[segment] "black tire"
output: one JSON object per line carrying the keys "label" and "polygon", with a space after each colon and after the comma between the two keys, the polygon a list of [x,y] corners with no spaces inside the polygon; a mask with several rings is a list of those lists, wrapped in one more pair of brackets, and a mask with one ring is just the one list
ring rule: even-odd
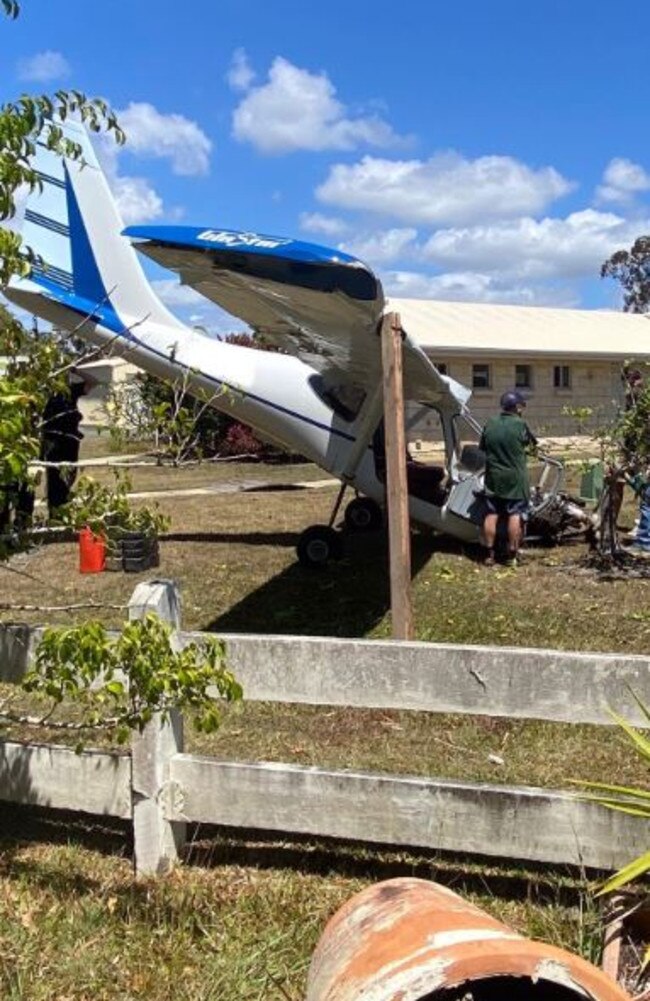
{"label": "black tire", "polygon": [[346,528],[350,531],[357,532],[365,532],[377,530],[383,526],[383,511],[377,502],[369,498],[355,498],[346,506],[344,518]]}
{"label": "black tire", "polygon": [[342,552],[341,536],[330,527],[325,525],[316,525],[308,528],[301,534],[296,549],[299,562],[306,567],[315,568],[322,567],[332,560],[340,559]]}

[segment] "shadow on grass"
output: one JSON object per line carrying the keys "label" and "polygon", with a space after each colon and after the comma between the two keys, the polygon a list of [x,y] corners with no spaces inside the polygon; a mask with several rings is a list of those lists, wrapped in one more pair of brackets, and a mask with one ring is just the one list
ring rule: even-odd
{"label": "shadow on grass", "polygon": [[298,541],[299,533],[289,532],[208,532],[193,531],[189,532],[169,532],[159,537],[162,544],[169,542],[185,542],[196,543],[201,542],[218,544],[229,543],[237,543],[254,546],[268,546],[295,547]]}
{"label": "shadow on grass", "polygon": [[[345,557],[320,569],[306,568],[296,562],[254,591],[229,610],[201,627],[203,631],[274,633],[351,637],[365,636],[382,621],[390,607],[387,540],[384,533],[344,535]],[[414,535],[412,541],[412,574],[416,575],[434,551],[434,541],[431,537]]]}
{"label": "shadow on grass", "polygon": [[63,845],[79,845],[107,856],[130,857],[133,852],[133,841],[130,825],[126,822],[111,818],[85,816],[75,812],[23,805],[4,804],[2,830],[0,838],[0,876],[23,877],[54,892],[60,897],[80,897],[97,892],[99,881],[80,874],[73,867],[57,868],[45,861],[22,857],[21,850],[30,844]]}
{"label": "shadow on grass", "polygon": [[188,831],[189,839],[183,853],[184,864],[204,868],[232,865],[266,870],[285,869],[325,877],[334,873],[345,878],[377,881],[405,876],[434,880],[459,892],[493,895],[502,899],[529,900],[541,903],[576,906],[584,896],[587,884],[584,873],[575,868],[510,860],[490,859],[484,856],[438,852],[430,848],[397,848],[393,845],[366,845],[349,841],[292,834],[283,836],[271,831],[237,831],[206,825],[196,825]]}
{"label": "shadow on grass", "polygon": [[[434,880],[461,893],[566,906],[579,906],[584,899],[587,885],[584,873],[575,868],[495,859],[416,848],[399,848],[389,845],[368,845],[340,840],[264,831],[233,830],[207,825],[190,825],[182,860],[186,867],[208,869],[235,866],[265,871],[280,870],[330,878],[334,875],[344,878],[376,881],[404,876]],[[96,877],[86,874],[71,858],[25,857],[20,849],[32,843],[83,849],[110,858],[132,859],[133,847],[130,826],[127,822],[60,811],[20,807],[9,811],[0,838],[0,877],[26,880],[68,900],[96,896],[106,878],[99,869]],[[116,882],[111,891],[118,901],[118,913],[153,919],[172,918],[180,905],[167,890],[168,881],[132,881]]]}

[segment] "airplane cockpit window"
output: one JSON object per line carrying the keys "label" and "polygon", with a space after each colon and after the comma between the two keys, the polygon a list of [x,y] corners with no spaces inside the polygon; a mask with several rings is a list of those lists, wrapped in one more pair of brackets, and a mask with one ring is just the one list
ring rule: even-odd
{"label": "airplane cockpit window", "polygon": [[[447,472],[444,462],[444,447],[439,443],[423,452],[417,447],[422,445],[421,439],[414,439],[409,436],[410,415],[407,407],[405,422],[406,440],[406,463],[407,485],[409,496],[417,498],[438,506],[444,503],[448,493]],[[384,421],[381,420],[374,434],[372,443],[376,475],[380,482],[386,483],[386,466]],[[439,413],[435,411],[439,421]]]}
{"label": "airplane cockpit window", "polygon": [[455,446],[455,454],[457,458],[457,467],[460,473],[476,474],[483,470],[485,463],[485,456],[479,446],[482,430],[479,424],[467,415],[458,414],[453,417],[453,423]]}
{"label": "airplane cockpit window", "polygon": [[359,387],[349,384],[336,384],[328,381],[321,374],[313,374],[308,380],[311,387],[318,397],[339,416],[348,422],[352,422],[357,416],[366,397],[366,392]]}
{"label": "airplane cockpit window", "polygon": [[405,432],[409,450],[413,456],[425,461],[444,448],[444,438],[442,420],[439,410],[431,405],[408,400],[405,405]]}

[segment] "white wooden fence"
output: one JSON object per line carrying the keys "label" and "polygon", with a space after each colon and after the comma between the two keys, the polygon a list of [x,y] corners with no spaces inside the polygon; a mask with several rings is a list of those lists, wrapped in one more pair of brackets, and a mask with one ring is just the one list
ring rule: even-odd
{"label": "white wooden fence", "polygon": [[[168,725],[155,720],[132,743],[130,753],[82,752],[47,745],[0,742],[0,800],[131,819],[134,827],[136,869],[141,873],[164,873],[179,855],[188,822],[350,839],[366,842],[612,869],[648,848],[650,827],[647,822],[586,803],[563,791],[325,769],[284,764],[224,761],[183,753],[182,719],[176,718]],[[630,688],[650,704],[650,659],[646,657],[422,643],[225,634],[228,663],[243,686],[245,699],[309,704],[391,708],[612,725],[607,706],[625,707],[626,716],[640,726],[647,725],[630,698]],[[180,601],[171,581],[138,584],[130,602],[131,619],[153,610],[173,624],[180,644],[201,635],[180,632]],[[27,668],[41,630],[23,626],[0,627],[0,680],[18,682]]]}

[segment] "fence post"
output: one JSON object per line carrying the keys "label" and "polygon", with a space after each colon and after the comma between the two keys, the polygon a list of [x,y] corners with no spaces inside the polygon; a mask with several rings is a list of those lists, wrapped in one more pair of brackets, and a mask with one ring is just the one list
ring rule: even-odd
{"label": "fence post", "polygon": [[[186,827],[185,822],[171,822],[166,819],[168,801],[173,792],[169,784],[169,763],[172,756],[183,751],[183,720],[181,714],[174,711],[167,722],[163,722],[157,713],[141,734],[134,734],[131,746],[132,778],[132,808],[134,835],[134,856],[136,875],[163,875],[172,868],[185,841]],[[152,612],[171,624],[174,630],[180,629],[180,597],[176,584],[168,579],[138,583],[129,601],[129,620],[137,620]]]}

